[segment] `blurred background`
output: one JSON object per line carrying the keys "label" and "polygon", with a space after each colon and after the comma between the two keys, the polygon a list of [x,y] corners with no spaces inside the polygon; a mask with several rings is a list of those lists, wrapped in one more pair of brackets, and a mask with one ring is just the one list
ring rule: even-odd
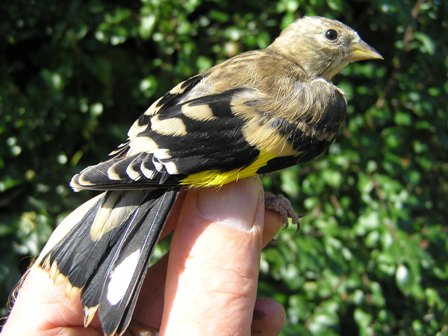
{"label": "blurred background", "polygon": [[338,19],[355,28],[363,38],[383,55],[386,60],[353,64],[335,78],[335,83],[346,92],[349,102],[347,122],[328,154],[312,162],[263,178],[267,190],[284,193],[291,199],[298,213],[305,214],[299,233],[293,226],[281,231],[276,245],[265,250],[261,263],[260,295],[274,297],[287,307],[288,321],[282,335],[448,335],[448,205],[448,79],[448,10],[446,1],[404,0],[307,0],[254,0],[240,1],[162,0],[120,1],[91,0],[49,1],[1,1],[0,11],[0,312],[6,315],[8,295],[61,218],[93,194],[88,192],[73,193],[68,185],[71,176],[86,166],[100,161],[117,145],[123,141],[132,122],[156,99],[180,81],[243,51],[266,47],[286,25],[302,15],[318,15]]}

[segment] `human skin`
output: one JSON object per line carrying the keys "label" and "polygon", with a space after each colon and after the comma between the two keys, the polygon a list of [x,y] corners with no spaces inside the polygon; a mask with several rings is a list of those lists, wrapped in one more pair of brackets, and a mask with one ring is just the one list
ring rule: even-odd
{"label": "human skin", "polygon": [[[278,335],[285,321],[285,312],[281,305],[268,298],[256,299],[261,249],[273,238],[282,225],[281,215],[264,209],[264,193],[259,179],[255,177],[228,184],[219,189],[193,189],[181,194],[171,214],[163,234],[167,234],[174,230],[169,254],[149,269],[127,335],[140,335],[153,329],[160,330],[160,335]],[[55,284],[50,280],[47,272],[33,266],[24,280],[2,335],[49,335],[86,336],[101,335],[99,319],[95,317],[87,329],[83,327],[83,315],[79,296],[66,298],[64,284]]]}

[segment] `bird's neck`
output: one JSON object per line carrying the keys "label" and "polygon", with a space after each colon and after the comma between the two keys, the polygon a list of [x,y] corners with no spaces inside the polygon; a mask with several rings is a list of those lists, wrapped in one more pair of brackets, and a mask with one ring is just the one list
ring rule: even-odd
{"label": "bird's neck", "polygon": [[277,43],[274,41],[267,49],[271,52],[275,53],[284,57],[298,66],[302,68],[311,79],[322,78],[331,83],[333,77],[346,66],[340,62],[340,66],[335,66],[335,63],[339,64],[337,61],[323,56],[308,48],[303,48],[297,47],[293,49],[292,47],[285,47],[285,43]]}

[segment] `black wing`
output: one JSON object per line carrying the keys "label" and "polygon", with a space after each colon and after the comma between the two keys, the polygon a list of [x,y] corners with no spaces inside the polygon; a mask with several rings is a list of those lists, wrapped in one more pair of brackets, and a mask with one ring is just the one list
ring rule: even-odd
{"label": "black wing", "polygon": [[[97,165],[88,167],[72,179],[72,186],[76,189],[111,190],[126,189],[143,189],[162,186],[171,187],[187,176],[205,170],[214,170],[225,171],[250,165],[258,156],[260,152],[256,145],[249,143],[243,131],[247,122],[259,115],[251,103],[260,99],[261,94],[257,90],[241,88],[218,94],[210,95],[171,105],[165,105],[155,113],[142,115],[129,132],[129,141],[117,149],[109,159]],[[238,114],[240,110],[254,112],[246,118]],[[170,103],[178,102],[180,98],[171,98]]]}

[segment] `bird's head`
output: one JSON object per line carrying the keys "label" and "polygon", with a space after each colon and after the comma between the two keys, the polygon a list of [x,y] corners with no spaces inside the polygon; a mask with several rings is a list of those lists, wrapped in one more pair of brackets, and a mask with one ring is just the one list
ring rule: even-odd
{"label": "bird's head", "polygon": [[310,77],[322,77],[329,80],[343,69],[349,63],[362,60],[375,59],[383,59],[379,53],[360,38],[356,31],[338,21],[320,17],[304,17],[289,25],[271,45],[269,49],[281,54],[304,68]]}

